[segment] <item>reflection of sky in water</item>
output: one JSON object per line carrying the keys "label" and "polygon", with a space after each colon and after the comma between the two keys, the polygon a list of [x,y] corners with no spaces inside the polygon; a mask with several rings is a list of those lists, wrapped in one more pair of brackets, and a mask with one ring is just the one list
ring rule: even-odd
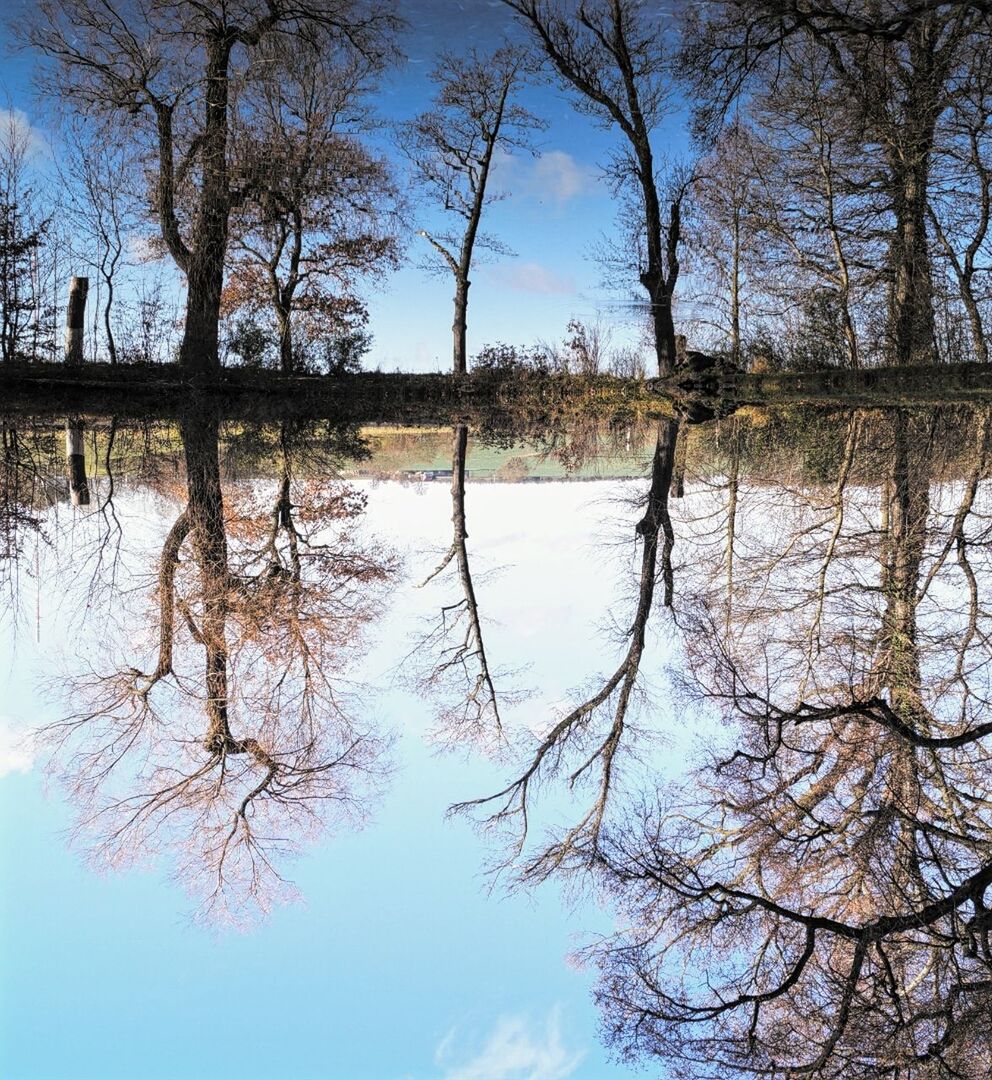
{"label": "reflection of sky in water", "polygon": [[[806,410],[786,428],[764,411],[690,431],[685,495],[659,503],[677,422],[659,422],[650,498],[643,471],[652,446],[635,428],[571,432],[559,456],[598,451],[602,475],[640,473],[639,479],[560,483],[528,445],[498,448],[476,438],[466,493],[472,567],[491,663],[519,673],[498,687],[535,691],[521,704],[503,699],[503,723],[532,738],[567,701],[576,706],[626,656],[640,656],[635,604],[652,569],[651,524],[674,520],[673,610],[655,598],[639,685],[653,691],[649,707],[627,712],[606,815],[619,849],[638,842],[640,806],[664,875],[687,853],[702,884],[648,890],[648,909],[624,908],[621,941],[645,929],[668,963],[708,989],[725,964],[760,962],[769,930],[741,936],[748,911],[720,902],[715,931],[712,890],[724,890],[724,859],[794,907],[782,932],[786,954],[795,920],[862,920],[863,905],[891,905],[905,849],[878,832],[875,800],[901,799],[906,781],[886,695],[912,694],[935,731],[957,732],[963,715],[983,718],[988,698],[987,606],[980,601],[989,572],[988,415],[981,410],[850,416],[839,440],[835,423]],[[448,434],[381,429],[359,485],[370,499],[356,550],[382,557],[379,537],[402,561],[387,611],[369,624],[370,649],[344,670],[370,687],[360,729],[397,732],[399,770],[367,829],[322,837],[294,863],[280,864],[305,897],[242,936],[192,927],[189,900],[164,875],[173,852],[146,852],[145,869],[98,877],[64,849],[68,802],[57,785],[45,800],[41,773],[8,736],[2,747],[4,934],[3,1069],[13,1076],[324,1076],[499,1080],[621,1076],[597,1041],[591,973],[570,968],[567,955],[611,923],[588,895],[561,896],[558,883],[528,893],[486,892],[485,862],[507,852],[443,812],[452,802],[492,794],[527,764],[485,761],[479,753],[439,756],[425,737],[444,701],[434,690],[419,698],[409,686],[436,645],[415,652],[418,631],[461,592],[454,574],[418,588],[450,541],[453,509],[447,479],[413,483],[414,470],[445,467]],[[70,710],[36,694],[39,681],[142,661],[141,640],[156,631],[149,579],[179,505],[121,476],[116,507],[125,532],[116,593],[90,591],[100,518],[59,505],[44,524],[57,543],[21,559],[20,633],[5,625],[4,717],[15,727],[52,721]],[[197,700],[185,719],[168,713],[155,749],[183,775],[208,773],[211,792],[223,753],[242,754],[254,786],[266,751],[300,776],[293,708],[263,709],[266,673],[284,674],[297,646],[283,635],[294,607],[262,557],[274,483],[252,479],[273,444],[228,428],[225,439],[227,565],[241,582],[236,593],[191,546],[181,550],[177,610],[187,598],[202,621],[203,587],[228,589],[227,643],[246,629],[247,652],[231,651],[222,699],[233,704],[230,731],[212,725],[204,748],[203,653],[192,647],[174,672]],[[531,803],[531,855],[544,849],[545,826],[571,824],[590,807],[588,790],[570,796],[566,779],[592,740],[565,749],[558,775]],[[953,782],[988,787],[979,730],[935,742]],[[838,1014],[831,946],[822,1001],[810,1010],[803,995],[782,1000],[783,1013],[826,1028]],[[216,436],[205,421],[183,423],[192,476],[207,475]],[[307,470],[322,468],[320,456],[296,459],[298,522],[341,504],[305,495]],[[219,536],[219,507],[195,481],[189,487],[191,513],[204,514],[200,543]],[[176,442],[163,427],[164,457],[142,467],[177,498],[184,486],[169,457]],[[787,824],[810,790],[829,843]],[[240,795],[235,780],[193,805],[219,807],[224,832]],[[227,1010],[255,1041],[216,1039],[217,1016]],[[945,945],[886,939],[915,965]],[[209,828],[188,828],[179,835],[210,863]],[[769,758],[768,716],[804,741],[781,740]],[[930,990],[917,981],[905,991],[922,1009],[931,1010]],[[319,612],[322,593],[316,570],[302,588]],[[988,828],[982,808],[968,814],[967,829]],[[285,814],[278,836],[295,837],[298,819]],[[972,864],[951,850],[954,874],[972,873]],[[350,730],[328,713],[321,735]],[[332,671],[341,665],[333,633],[326,637]],[[928,810],[913,809],[920,831],[933,828]],[[190,770],[175,742],[189,732]],[[762,843],[754,858],[740,854],[753,837]],[[537,483],[488,482],[526,474]],[[409,483],[371,479],[405,472]],[[623,865],[603,881],[624,882]],[[812,845],[795,860],[792,843]]]}
{"label": "reflection of sky in water", "polygon": [[[395,670],[421,617],[439,596],[413,589],[448,538],[451,500],[445,484],[412,487],[382,484],[369,487],[368,529],[407,548],[407,564],[390,615],[373,632],[380,642],[369,658],[368,677],[381,687],[376,715],[404,733],[397,754],[401,767],[372,822],[359,834],[324,837],[288,870],[305,898],[246,934],[214,933],[188,924],[189,904],[158,863],[120,874],[96,875],[65,848],[63,833],[70,823],[62,792],[9,753],[1,786],[3,896],[3,1074],[12,1077],[418,1077],[619,1077],[595,1038],[596,1016],[589,996],[591,973],[577,972],[565,959],[587,933],[608,929],[608,919],[587,902],[566,909],[555,886],[530,896],[488,892],[482,873],[487,847],[464,820],[442,821],[452,800],[490,792],[502,771],[459,754],[437,757],[420,737],[430,724],[426,703],[396,684]],[[492,653],[542,692],[517,711],[523,723],[540,724],[548,704],[609,663],[606,639],[596,633],[624,575],[627,559],[602,541],[617,539],[615,498],[630,485],[602,483],[469,486],[469,531]],[[96,656],[105,635],[98,618],[83,619],[64,595],[86,541],[85,523],[70,526],[68,509],[59,508],[64,542],[46,556],[40,590],[26,577],[21,630],[16,645],[4,628],[3,711],[7,722],[35,724],[58,714],[35,694],[38,679]],[[170,523],[173,508],[132,494],[119,499],[131,565],[143,567]],[[34,646],[37,617],[42,645]]]}

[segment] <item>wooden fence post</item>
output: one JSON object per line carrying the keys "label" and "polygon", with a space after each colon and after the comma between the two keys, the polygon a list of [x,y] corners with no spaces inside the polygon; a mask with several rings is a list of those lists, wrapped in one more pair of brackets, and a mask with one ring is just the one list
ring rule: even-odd
{"label": "wooden fence post", "polygon": [[88,278],[73,276],[70,281],[65,334],[65,364],[76,366],[83,362],[84,315],[88,288]]}

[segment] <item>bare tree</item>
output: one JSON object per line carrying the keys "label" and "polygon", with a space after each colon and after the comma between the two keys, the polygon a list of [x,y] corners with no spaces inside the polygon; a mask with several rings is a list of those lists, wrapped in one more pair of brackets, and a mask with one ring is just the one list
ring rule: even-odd
{"label": "bare tree", "polygon": [[684,178],[674,183],[667,214],[663,213],[652,136],[668,109],[670,93],[662,16],[631,0],[597,0],[587,3],[563,3],[558,0],[504,0],[531,30],[536,46],[568,86],[578,93],[578,106],[609,127],[618,127],[624,137],[625,149],[616,153],[609,173],[617,189],[634,189],[638,202],[635,231],[641,261],[638,270],[640,282],[647,293],[659,375],[669,374],[677,362],[672,303],[679,272],[678,250],[681,237],[681,209],[688,181]]}
{"label": "bare tree", "polygon": [[497,673],[492,669],[486,647],[478,599],[469,556],[467,521],[465,505],[466,467],[469,434],[467,424],[458,424],[453,429],[451,497],[452,501],[452,542],[439,563],[423,583],[422,587],[444,575],[449,566],[455,565],[462,594],[461,599],[442,606],[436,621],[417,647],[416,653],[430,658],[427,673],[418,680],[418,689],[429,699],[438,703],[438,738],[452,744],[468,740],[492,746],[505,743],[505,736],[500,711],[500,700],[505,694],[496,695]]}
{"label": "bare tree", "polygon": [[311,336],[329,338],[362,324],[368,315],[356,288],[362,279],[375,278],[398,264],[395,212],[398,198],[386,161],[373,155],[358,137],[371,121],[365,98],[373,84],[377,68],[363,57],[326,59],[318,47],[297,43],[274,47],[277,54],[243,93],[252,104],[246,123],[236,127],[231,141],[240,173],[251,177],[251,195],[233,212],[232,223],[234,257],[224,295],[226,309],[259,308],[265,299],[276,321],[281,369],[287,374],[298,370],[300,357],[294,357],[293,332],[294,314]]}
{"label": "bare tree", "polygon": [[615,671],[598,682],[590,694],[554,721],[528,754],[524,768],[511,783],[495,794],[456,805],[453,811],[487,810],[487,825],[510,828],[514,836],[511,851],[502,866],[512,865],[525,851],[528,841],[535,789],[552,780],[566,778],[570,790],[591,783],[592,795],[579,820],[536,852],[528,852],[518,872],[522,882],[541,882],[557,871],[585,870],[596,866],[616,784],[618,767],[633,724],[633,707],[639,695],[639,677],[659,576],[663,584],[663,602],[669,608],[673,602],[674,578],[672,564],[674,532],[668,508],[680,421],[667,419],[659,424],[643,515],[635,525],[635,535],[642,543],[634,617],[625,636],[629,643]]}
{"label": "bare tree", "polygon": [[69,152],[62,165],[60,173],[66,198],[66,209],[71,217],[74,236],[82,236],[89,250],[84,254],[99,276],[97,291],[103,290],[102,305],[99,315],[102,320],[108,358],[112,364],[118,363],[118,349],[114,328],[114,307],[119,275],[126,262],[128,240],[138,225],[138,215],[131,193],[137,185],[132,161],[125,146],[115,141],[107,131],[90,132],[84,124],[76,122],[68,132]]}
{"label": "bare tree", "polygon": [[[473,52],[465,59],[445,54],[432,75],[439,88],[434,109],[415,118],[403,129],[402,142],[418,176],[445,211],[463,222],[462,231],[439,234],[422,232],[454,279],[453,370],[456,375],[467,373],[467,319],[470,276],[478,249],[501,250],[500,244],[480,231],[484,207],[495,197],[489,186],[496,151],[529,147],[529,135],[541,126],[538,120],[512,99],[522,80],[522,54],[505,46],[487,57]],[[489,661],[468,550],[465,493],[468,426],[460,423],[453,428],[452,471],[452,543],[425,585],[455,563],[462,593],[461,600],[442,606],[437,621],[417,649],[432,657],[429,670],[419,682],[423,693],[440,701],[438,733],[445,741],[504,739],[494,672]]]}
{"label": "bare tree", "polygon": [[284,426],[280,440],[280,474],[273,499],[263,502],[255,489],[223,499],[220,480],[217,419],[203,413],[186,415],[181,423],[186,475],[185,505],[163,542],[157,573],[154,660],[139,667],[126,660],[109,673],[96,672],[73,681],[74,713],[42,732],[81,806],[79,832],[112,864],[159,850],[176,858],[179,877],[201,900],[204,915],[244,918],[286,889],[278,860],[334,816],[359,821],[385,773],[383,737],[356,716],[358,704],[346,668],[361,651],[363,633],[381,609],[381,591],[392,573],[393,560],[352,533],[365,504],[358,493],[337,482],[297,485],[293,473],[292,438]]}
{"label": "bare tree", "polygon": [[473,261],[478,250],[503,251],[498,241],[480,231],[484,208],[495,196],[489,185],[496,150],[529,148],[529,136],[543,125],[512,98],[522,82],[523,56],[516,50],[506,45],[488,56],[472,51],[466,57],[442,54],[431,78],[439,86],[434,108],[409,122],[402,130],[401,142],[418,178],[442,210],[457,221],[459,231],[421,232],[454,279],[453,372],[463,374],[468,370],[466,341],[468,298]]}
{"label": "bare tree", "polygon": [[[56,61],[58,74],[48,81],[49,91],[117,124],[130,133],[149,160],[162,241],[187,281],[186,320],[179,358],[188,371],[205,374],[218,368],[218,326],[230,213],[248,195],[248,186],[231,166],[232,89],[264,56],[259,46],[274,39],[319,41],[329,49],[355,50],[378,64],[384,60],[395,21],[385,8],[355,0],[256,0],[242,5],[211,8],[192,0],[155,0],[141,4],[120,0],[44,0],[24,33],[28,42]],[[183,220],[181,192],[192,190],[189,219]]]}

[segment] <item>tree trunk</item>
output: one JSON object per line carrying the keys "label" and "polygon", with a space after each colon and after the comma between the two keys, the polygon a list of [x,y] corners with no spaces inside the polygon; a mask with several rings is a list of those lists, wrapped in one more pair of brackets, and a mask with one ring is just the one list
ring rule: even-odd
{"label": "tree trunk", "polygon": [[922,682],[917,644],[917,593],[930,507],[929,487],[930,429],[925,419],[898,412],[893,418],[894,445],[888,480],[887,512],[889,527],[882,577],[886,600],[876,665],[876,676],[889,690],[893,708],[909,722],[914,722],[922,711]]}
{"label": "tree trunk", "polygon": [[73,276],[70,281],[65,334],[65,361],[67,365],[77,366],[83,363],[83,346],[85,309],[89,278]]}
{"label": "tree trunk", "polygon": [[727,482],[726,527],[726,541],[725,562],[726,566],[725,633],[729,636],[732,622],[735,569],[735,549],[736,527],[740,480],[741,434],[739,423],[736,417],[730,417],[731,432],[729,453],[730,457]]}
{"label": "tree trunk", "polygon": [[104,322],[109,359],[111,364],[116,364],[118,359],[115,339],[112,331],[111,318],[111,312],[114,296],[114,289],[112,275],[105,275],[107,287],[107,298],[104,310]]}
{"label": "tree trunk", "polygon": [[219,320],[230,207],[230,196],[227,173],[228,103],[228,68],[231,45],[227,38],[219,35],[208,45],[204,138],[201,154],[202,170],[200,194],[194,229],[194,249],[190,256],[187,277],[187,307],[184,333],[179,352],[180,365],[191,375],[214,375],[219,369]]}
{"label": "tree trunk", "polygon": [[672,490],[673,497],[680,499],[684,497],[687,462],[688,440],[688,424],[680,424],[679,430],[676,442]]}
{"label": "tree trunk", "polygon": [[[927,230],[927,208],[931,162],[937,119],[942,111],[949,73],[946,42],[940,49],[940,59],[935,48],[939,16],[928,16],[917,21],[908,42],[908,65],[899,72],[905,87],[895,131],[889,141],[888,168],[895,225],[889,248],[890,296],[889,304],[891,361],[899,365],[934,363],[936,356],[932,276]],[[898,101],[897,84],[888,91]]]}
{"label": "tree trunk", "polygon": [[648,291],[651,298],[651,312],[659,377],[668,376],[674,369],[676,361],[675,332],[671,301],[666,284],[663,283],[652,288],[648,285]]}
{"label": "tree trunk", "polygon": [[278,334],[279,336],[280,368],[283,375],[292,375],[295,369],[291,317],[291,309],[278,304],[275,310]]}
{"label": "tree trunk", "polygon": [[975,298],[970,275],[961,284],[961,295],[967,314],[971,331],[975,359],[982,364],[989,364],[989,351],[980,310]]}
{"label": "tree trunk", "polygon": [[898,365],[931,364],[935,359],[935,331],[932,299],[933,293],[929,250],[926,227],[926,208],[929,170],[927,156],[908,164],[901,162],[893,179],[896,226],[890,246],[889,258],[891,278],[889,312],[892,362]]}
{"label": "tree trunk", "polygon": [[219,275],[215,275],[213,267],[198,265],[203,261],[195,258],[189,277],[185,326],[179,352],[179,363],[189,373],[195,375],[209,375],[219,371],[219,338],[220,294]]}
{"label": "tree trunk", "polygon": [[227,657],[226,625],[229,579],[218,452],[219,422],[216,416],[198,412],[188,414],[181,420],[180,431],[185,453],[188,501],[187,510],[194,555],[199,569],[202,594],[202,610],[199,630],[205,653],[205,679],[208,728],[205,741],[210,749],[225,745],[231,738],[228,722]]}
{"label": "tree trunk", "polygon": [[468,291],[471,284],[466,275],[456,278],[456,289],[454,297],[453,342],[453,372],[458,375],[467,373],[467,317]]}
{"label": "tree trunk", "polygon": [[668,502],[672,486],[680,425],[680,420],[661,420],[659,425],[652,467],[651,483],[644,515],[635,527],[635,532],[644,539],[645,548],[642,557],[641,584],[638,609],[632,633],[640,638],[643,648],[643,636],[653,599],[659,532],[662,536],[662,578],[664,585],[664,606],[671,607],[673,599],[674,578],[671,558],[674,546],[674,532],[668,507]]}
{"label": "tree trunk", "polygon": [[740,272],[741,252],[740,229],[740,207],[735,205],[733,211],[733,227],[732,260],[730,288],[731,342],[731,363],[734,368],[739,368],[741,363],[740,295]]}

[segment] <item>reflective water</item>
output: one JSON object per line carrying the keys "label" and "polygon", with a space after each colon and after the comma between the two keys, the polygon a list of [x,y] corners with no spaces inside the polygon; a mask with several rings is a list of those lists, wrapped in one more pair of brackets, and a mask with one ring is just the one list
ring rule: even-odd
{"label": "reflective water", "polygon": [[[15,417],[3,424],[0,566],[5,597],[4,874],[4,1051],[11,1076],[624,1076],[640,1063],[654,1076],[990,1076],[991,1066],[992,717],[989,713],[992,543],[992,407],[966,402],[914,408],[751,407],[707,425],[626,415],[550,430],[337,426],[321,421],[226,422],[203,410],[174,421]],[[44,1000],[69,1028],[60,1048],[44,1041]],[[90,868],[146,868],[100,879]]]}

